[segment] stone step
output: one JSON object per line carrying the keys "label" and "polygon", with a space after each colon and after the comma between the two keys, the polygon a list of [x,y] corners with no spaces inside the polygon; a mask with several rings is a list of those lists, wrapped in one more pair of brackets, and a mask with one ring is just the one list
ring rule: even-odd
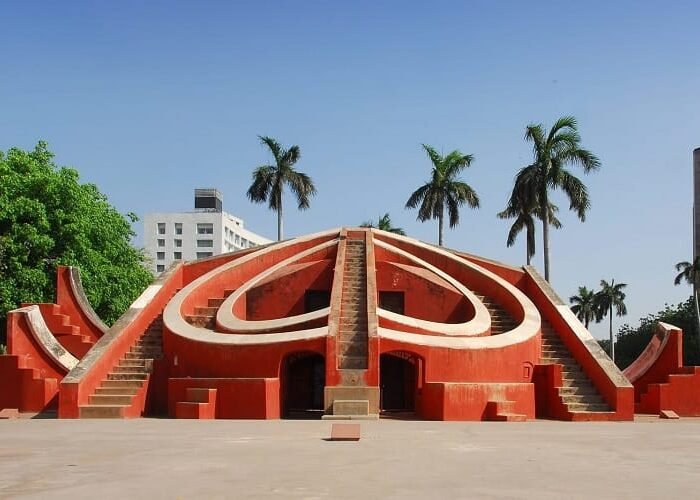
{"label": "stone step", "polygon": [[368,332],[341,332],[338,337],[339,342],[351,342],[366,341],[368,338]]}
{"label": "stone step", "polygon": [[217,310],[218,312],[218,307],[204,307],[198,306],[194,308],[194,315],[199,316],[205,316],[212,317],[216,316]]}
{"label": "stone step", "polygon": [[213,307],[218,309],[223,303],[225,300],[225,298],[209,298],[208,301],[208,307]]}
{"label": "stone step", "polygon": [[97,405],[85,405],[80,407],[80,418],[123,418],[124,412],[130,405],[115,405],[111,406]]}
{"label": "stone step", "polygon": [[544,364],[557,364],[568,365],[576,363],[575,359],[569,355],[545,355],[544,352],[540,361]]}
{"label": "stone step", "polygon": [[582,385],[586,385],[590,383],[587,378],[583,375],[578,375],[580,376],[576,376],[568,377],[562,376],[562,387],[577,387]]}
{"label": "stone step", "polygon": [[95,389],[95,395],[135,395],[139,390],[140,386],[136,386],[132,387],[128,386],[126,387],[99,387]]}
{"label": "stone step", "polygon": [[339,356],[339,368],[344,369],[367,369],[367,356]]}
{"label": "stone step", "polygon": [[138,369],[139,368],[144,368],[146,363],[145,358],[130,359],[128,358],[123,358],[119,360],[118,366],[123,367],[134,368]]}
{"label": "stone step", "polygon": [[606,404],[602,403],[602,404],[575,403],[574,403],[567,404],[568,411],[577,411],[600,412],[606,412],[610,411],[610,407]]}
{"label": "stone step", "polygon": [[367,337],[366,336],[363,338],[359,338],[356,340],[345,341],[341,340],[338,344],[338,348],[337,351],[340,356],[360,356],[367,357],[368,347]]}
{"label": "stone step", "polygon": [[148,374],[144,372],[140,373],[128,373],[110,372],[107,376],[107,380],[136,380],[143,381],[148,378]]}
{"label": "stone step", "polygon": [[106,379],[101,382],[100,388],[111,389],[115,388],[124,389],[137,389],[143,386],[143,380],[112,380]]}
{"label": "stone step", "polygon": [[577,386],[563,387],[559,388],[559,393],[561,396],[586,395],[598,395],[597,391],[593,385],[589,383],[590,384],[584,384]]}
{"label": "stone step", "polygon": [[130,406],[133,399],[133,395],[125,394],[94,394],[89,396],[89,404],[92,405],[112,406],[119,405],[123,405]]}
{"label": "stone step", "polygon": [[131,367],[133,366],[114,366],[112,369],[113,373],[132,374],[137,374],[146,373],[145,367],[143,366]]}
{"label": "stone step", "polygon": [[567,405],[571,403],[601,404],[605,404],[604,400],[601,395],[595,394],[580,394],[572,395],[570,394],[562,395],[560,391],[560,396],[562,396],[562,399]]}

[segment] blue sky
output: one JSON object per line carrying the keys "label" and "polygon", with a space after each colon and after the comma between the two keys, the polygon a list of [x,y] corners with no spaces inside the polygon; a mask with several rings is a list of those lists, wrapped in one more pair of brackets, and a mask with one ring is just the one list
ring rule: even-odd
{"label": "blue sky", "polygon": [[[628,322],[687,297],[688,287],[673,287],[674,263],[692,257],[692,149],[700,146],[700,31],[697,27],[700,5],[697,1],[535,2],[343,2],[86,2],[4,2],[0,7],[0,149],[32,147],[40,139],[48,140],[60,164],[77,167],[84,181],[95,183],[123,213],[191,210],[194,187],[219,187],[226,210],[244,219],[248,228],[274,238],[276,215],[244,198],[252,168],[269,160],[256,135],[271,135],[286,145],[299,144],[303,153],[298,168],[312,176],[319,191],[309,211],[300,213],[287,206],[285,224],[288,237],[342,225],[355,225],[386,212],[413,237],[436,242],[437,222],[419,223],[403,206],[410,193],[428,179],[430,164],[419,145],[427,142],[445,153],[457,148],[476,157],[463,176],[481,195],[480,210],[463,209],[460,227],[445,234],[448,246],[519,265],[524,261],[524,240],[509,249],[504,246],[509,224],[494,217],[505,205],[516,170],[530,162],[532,149],[523,139],[524,126],[533,121],[549,125],[562,114],[577,116],[584,145],[601,157],[601,171],[582,177],[588,186],[593,206],[584,225],[564,209],[569,205],[558,195],[564,229],[552,233],[552,284],[565,299],[581,285],[595,287],[602,277],[628,283]],[[605,324],[591,328],[597,336],[606,335]],[[540,250],[534,262],[542,270]]]}

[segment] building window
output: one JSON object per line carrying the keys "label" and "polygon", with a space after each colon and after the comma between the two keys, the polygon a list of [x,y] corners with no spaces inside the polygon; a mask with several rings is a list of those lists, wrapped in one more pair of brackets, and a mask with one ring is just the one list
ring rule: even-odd
{"label": "building window", "polygon": [[181,260],[182,258],[182,252],[181,252],[177,251],[179,252],[174,252],[174,259],[177,260]]}
{"label": "building window", "polygon": [[197,234],[213,234],[213,224],[211,223],[198,223],[197,226]]}
{"label": "building window", "polygon": [[164,260],[165,258],[165,252],[157,252],[157,259],[160,260]]}
{"label": "building window", "polygon": [[175,230],[175,234],[177,235],[181,235],[182,233],[182,223],[176,223],[174,224]]}
{"label": "building window", "polygon": [[240,244],[240,238],[238,234],[236,234],[235,237],[235,244],[238,245]]}
{"label": "building window", "polygon": [[165,234],[166,230],[166,224],[164,223],[158,223],[157,226],[157,230],[159,235]]}
{"label": "building window", "polygon": [[180,248],[178,247],[182,247],[182,240],[180,239],[175,239],[174,242],[174,246]]}
{"label": "building window", "polygon": [[165,266],[161,264],[157,265],[157,272],[159,273],[164,272],[165,268]]}
{"label": "building window", "polygon": [[197,259],[206,258],[206,257],[210,257],[213,255],[212,252],[197,252],[196,255]]}
{"label": "building window", "polygon": [[243,248],[247,248],[248,242],[245,238],[241,238],[241,245]]}
{"label": "building window", "polygon": [[209,248],[213,247],[213,240],[197,240],[197,247],[202,247]]}
{"label": "building window", "polygon": [[160,247],[164,247],[165,245],[165,239],[158,239],[157,242],[157,246]]}

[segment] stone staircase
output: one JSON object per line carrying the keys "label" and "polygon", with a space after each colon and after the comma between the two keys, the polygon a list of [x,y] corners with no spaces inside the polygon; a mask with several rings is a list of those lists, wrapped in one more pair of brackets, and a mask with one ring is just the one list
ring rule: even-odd
{"label": "stone staircase", "polygon": [[365,241],[358,239],[347,239],[346,244],[345,261],[339,330],[338,347],[338,368],[366,370],[368,366],[368,334],[367,311],[367,285],[365,247]]}
{"label": "stone staircase", "polygon": [[562,364],[562,387],[558,388],[560,398],[562,402],[574,417],[578,413],[603,412],[611,412],[610,408],[583,370],[570,353],[552,327],[546,320],[542,319],[542,351],[541,364]]}
{"label": "stone staircase", "polygon": [[159,315],[147,328],[143,335],[119,361],[118,363],[96,389],[94,394],[89,396],[89,404],[80,406],[80,418],[120,418],[140,416],[142,411],[141,405],[145,398],[146,383],[152,370],[152,360],[162,358],[162,316]]}
{"label": "stone staircase", "polygon": [[214,330],[216,325],[216,315],[219,308],[223,303],[227,297],[233,293],[236,289],[225,289],[223,297],[209,298],[206,306],[197,306],[194,310],[194,314],[185,316],[185,320],[190,324],[197,327]]}
{"label": "stone staircase", "polygon": [[517,325],[516,321],[503,309],[489,297],[479,294],[475,294],[488,310],[491,317],[491,335],[498,335],[514,329]]}

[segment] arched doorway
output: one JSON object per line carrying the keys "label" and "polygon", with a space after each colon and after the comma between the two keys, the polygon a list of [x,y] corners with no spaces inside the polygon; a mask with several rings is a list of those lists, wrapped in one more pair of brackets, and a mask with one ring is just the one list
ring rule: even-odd
{"label": "arched doorway", "polygon": [[416,412],[416,393],[418,388],[420,359],[411,353],[396,351],[380,355],[380,368],[381,408],[382,412],[397,413]]}
{"label": "arched doorway", "polygon": [[283,364],[281,387],[282,399],[282,413],[285,418],[320,418],[323,413],[323,407],[325,380],[325,364],[323,355],[311,352],[304,352],[288,355]]}

